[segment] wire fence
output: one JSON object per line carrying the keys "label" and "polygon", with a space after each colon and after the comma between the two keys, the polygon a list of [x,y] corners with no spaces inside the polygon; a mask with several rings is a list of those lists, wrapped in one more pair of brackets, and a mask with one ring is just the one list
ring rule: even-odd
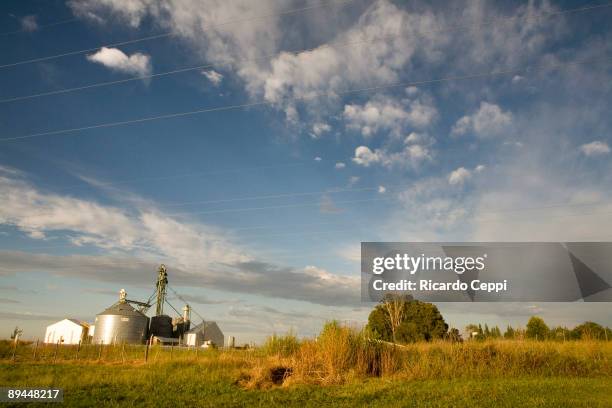
{"label": "wire fence", "polygon": [[43,363],[48,364],[74,362],[125,364],[142,363],[150,363],[176,361],[196,361],[203,356],[218,353],[217,349],[209,348],[169,345],[128,344],[124,343],[107,345],[86,343],[77,344],[44,343],[39,340],[32,342],[26,342],[0,341],[0,360],[16,363]]}

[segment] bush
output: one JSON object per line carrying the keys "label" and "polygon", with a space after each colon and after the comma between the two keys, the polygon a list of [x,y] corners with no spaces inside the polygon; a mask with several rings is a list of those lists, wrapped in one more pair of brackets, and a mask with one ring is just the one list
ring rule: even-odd
{"label": "bush", "polygon": [[294,333],[290,331],[290,332],[283,336],[279,336],[275,334],[267,338],[262,348],[263,352],[268,355],[273,355],[288,356],[293,354],[299,349],[300,343]]}

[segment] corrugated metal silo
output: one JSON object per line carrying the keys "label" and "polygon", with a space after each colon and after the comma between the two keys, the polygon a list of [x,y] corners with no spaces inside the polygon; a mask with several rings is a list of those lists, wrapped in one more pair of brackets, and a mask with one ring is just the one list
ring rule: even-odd
{"label": "corrugated metal silo", "polygon": [[95,332],[93,338],[93,343],[97,344],[136,343],[143,343],[147,337],[147,331],[149,323],[149,318],[139,311],[135,309],[128,303],[121,300],[97,315],[95,322]]}
{"label": "corrugated metal silo", "polygon": [[150,330],[150,334],[154,336],[161,337],[165,337],[169,338],[173,337],[173,330],[172,317],[165,315],[159,315],[151,317]]}

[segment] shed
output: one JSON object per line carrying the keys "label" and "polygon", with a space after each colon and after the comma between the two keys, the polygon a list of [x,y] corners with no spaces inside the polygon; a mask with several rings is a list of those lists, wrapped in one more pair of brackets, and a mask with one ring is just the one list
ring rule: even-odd
{"label": "shed", "polygon": [[65,319],[47,326],[44,343],[77,344],[86,340],[88,335],[89,324],[85,322],[75,319]]}
{"label": "shed", "polygon": [[216,323],[212,321],[203,322],[195,326],[186,333],[186,345],[190,346],[201,347],[206,341],[212,342],[212,344],[218,347],[222,347],[224,344],[224,335]]}

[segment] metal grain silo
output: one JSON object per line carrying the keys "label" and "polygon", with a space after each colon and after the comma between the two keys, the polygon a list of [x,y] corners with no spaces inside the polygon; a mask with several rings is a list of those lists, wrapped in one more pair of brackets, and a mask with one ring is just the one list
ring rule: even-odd
{"label": "metal grain silo", "polygon": [[150,334],[154,336],[160,337],[169,338],[173,337],[173,330],[172,317],[165,315],[160,315],[151,317],[150,328]]}
{"label": "metal grain silo", "polygon": [[147,331],[149,323],[149,318],[125,301],[125,294],[123,292],[119,302],[116,303],[97,315],[95,321],[95,332],[93,338],[93,343],[99,344],[134,343],[143,343],[147,337]]}

